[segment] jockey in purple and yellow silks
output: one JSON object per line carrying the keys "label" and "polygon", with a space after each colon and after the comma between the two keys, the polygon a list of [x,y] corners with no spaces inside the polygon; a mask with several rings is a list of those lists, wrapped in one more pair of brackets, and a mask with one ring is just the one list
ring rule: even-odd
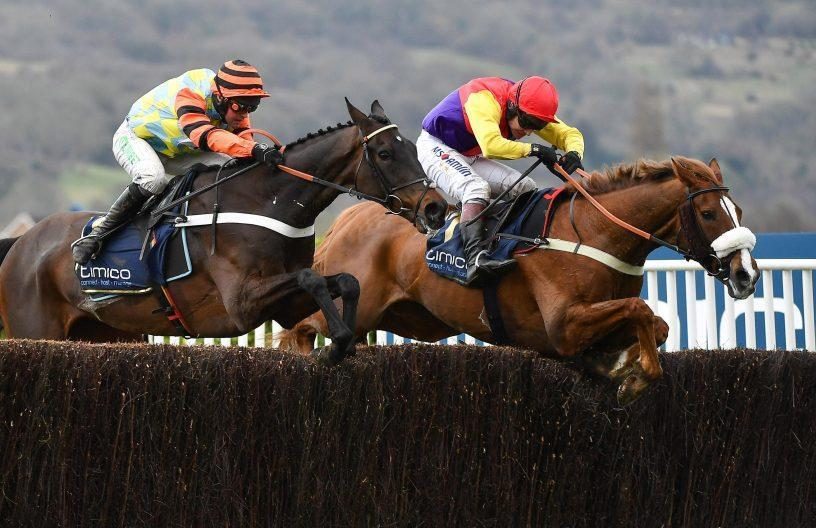
{"label": "jockey in purple and yellow silks", "polygon": [[[511,160],[529,156],[538,157],[551,170],[557,161],[569,174],[582,167],[584,140],[580,131],[557,118],[558,94],[555,87],[548,79],[533,76],[517,82],[495,77],[473,79],[450,94],[431,110],[423,120],[421,133],[417,141],[418,158],[427,175],[446,193],[463,204],[460,225],[468,270],[465,284],[471,283],[479,274],[479,270],[494,271],[510,264],[514,261],[494,261],[480,254],[484,236],[484,226],[481,218],[473,221],[486,206],[491,196],[499,195],[521,175],[517,170],[492,160],[497,159]],[[559,158],[554,147],[517,141],[533,133],[567,154]],[[511,192],[511,197],[536,188],[534,181],[529,177],[522,180]]]}
{"label": "jockey in purple and yellow silks", "polygon": [[108,213],[95,224],[91,232],[72,244],[74,262],[84,265],[99,252],[106,235],[135,216],[149,197],[162,192],[173,177],[183,174],[196,164],[219,165],[232,158],[251,158],[269,165],[282,163],[283,157],[279,150],[238,136],[239,131],[251,128],[249,116],[269,94],[263,90],[262,80],[256,68],[244,61],[236,59],[223,64],[216,73],[208,69],[192,70],[159,85],[137,100],[113,137],[113,152],[117,161],[132,178],[132,182],[116,200]]}

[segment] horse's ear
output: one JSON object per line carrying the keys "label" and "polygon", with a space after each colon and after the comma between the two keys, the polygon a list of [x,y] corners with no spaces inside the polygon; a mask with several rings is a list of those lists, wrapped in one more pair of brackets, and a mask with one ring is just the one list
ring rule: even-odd
{"label": "horse's ear", "polygon": [[352,104],[350,102],[346,96],[345,100],[347,105],[348,112],[352,120],[357,126],[362,128],[363,125],[366,121],[368,119],[366,115]]}
{"label": "horse's ear", "polygon": [[374,100],[371,105],[371,115],[387,120],[388,118],[385,113],[384,110],[378,100]]}
{"label": "horse's ear", "polygon": [[723,179],[721,170],[718,162],[716,158],[712,158],[709,163],[709,167],[712,171],[719,185],[723,185]]}
{"label": "horse's ear", "polygon": [[686,186],[691,187],[694,185],[695,181],[693,170],[685,163],[685,159],[681,157],[673,157],[671,159],[672,168],[676,177],[686,184]]}

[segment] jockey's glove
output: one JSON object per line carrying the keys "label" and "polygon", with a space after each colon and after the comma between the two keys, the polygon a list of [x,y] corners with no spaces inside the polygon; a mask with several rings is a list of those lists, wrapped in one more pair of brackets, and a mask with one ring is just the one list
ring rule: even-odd
{"label": "jockey's glove", "polygon": [[534,156],[541,160],[546,166],[551,167],[558,161],[558,156],[555,149],[551,147],[540,144],[532,144],[530,156]]}
{"label": "jockey's glove", "polygon": [[269,166],[276,166],[284,162],[283,154],[277,146],[271,146],[261,143],[257,143],[252,150],[252,157],[257,161],[265,164]]}
{"label": "jockey's glove", "polygon": [[570,151],[561,157],[558,163],[568,174],[572,174],[575,170],[579,169],[579,168],[583,170],[583,166],[581,162],[581,159],[578,153],[574,151]]}

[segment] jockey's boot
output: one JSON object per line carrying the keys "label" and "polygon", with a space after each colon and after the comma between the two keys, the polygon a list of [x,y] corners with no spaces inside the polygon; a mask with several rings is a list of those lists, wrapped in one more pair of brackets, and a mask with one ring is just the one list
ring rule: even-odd
{"label": "jockey's boot", "polygon": [[485,276],[498,273],[499,271],[515,264],[515,259],[496,260],[489,257],[484,247],[485,243],[485,222],[483,218],[474,219],[485,209],[486,204],[478,202],[463,203],[460,224],[460,230],[463,242],[463,248],[467,265],[467,273],[464,284],[477,286]]}
{"label": "jockey's boot", "polygon": [[97,256],[102,247],[102,239],[121,225],[131,220],[141,208],[151,195],[149,191],[143,189],[133,182],[124,191],[115,201],[106,215],[98,221],[89,234],[75,241],[72,245],[73,258],[76,263],[83,265],[93,258]]}

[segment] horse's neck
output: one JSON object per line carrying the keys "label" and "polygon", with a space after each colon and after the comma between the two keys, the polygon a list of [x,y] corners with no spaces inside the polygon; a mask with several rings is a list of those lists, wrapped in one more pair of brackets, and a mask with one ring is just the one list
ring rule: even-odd
{"label": "horse's neck", "polygon": [[[597,198],[614,215],[635,227],[670,243],[676,242],[679,226],[677,210],[685,198],[685,187],[677,179],[667,179],[662,181],[645,183],[617,191]],[[615,250],[611,253],[622,256],[626,261],[634,264],[644,262],[648,254],[656,248],[657,244],[616,226],[612,226],[612,222],[604,219],[611,227],[605,232],[606,246]]]}
{"label": "horse's neck", "polygon": [[[351,126],[330,132],[289,148],[285,155],[285,165],[321,179],[347,187],[353,186],[354,174],[362,154],[355,139],[359,134],[357,127]],[[298,225],[305,225],[313,223],[317,216],[339,196],[340,191],[318,184],[305,181],[280,171],[275,176],[280,181],[275,190],[277,204],[294,204],[291,214],[287,214],[288,219]]]}

